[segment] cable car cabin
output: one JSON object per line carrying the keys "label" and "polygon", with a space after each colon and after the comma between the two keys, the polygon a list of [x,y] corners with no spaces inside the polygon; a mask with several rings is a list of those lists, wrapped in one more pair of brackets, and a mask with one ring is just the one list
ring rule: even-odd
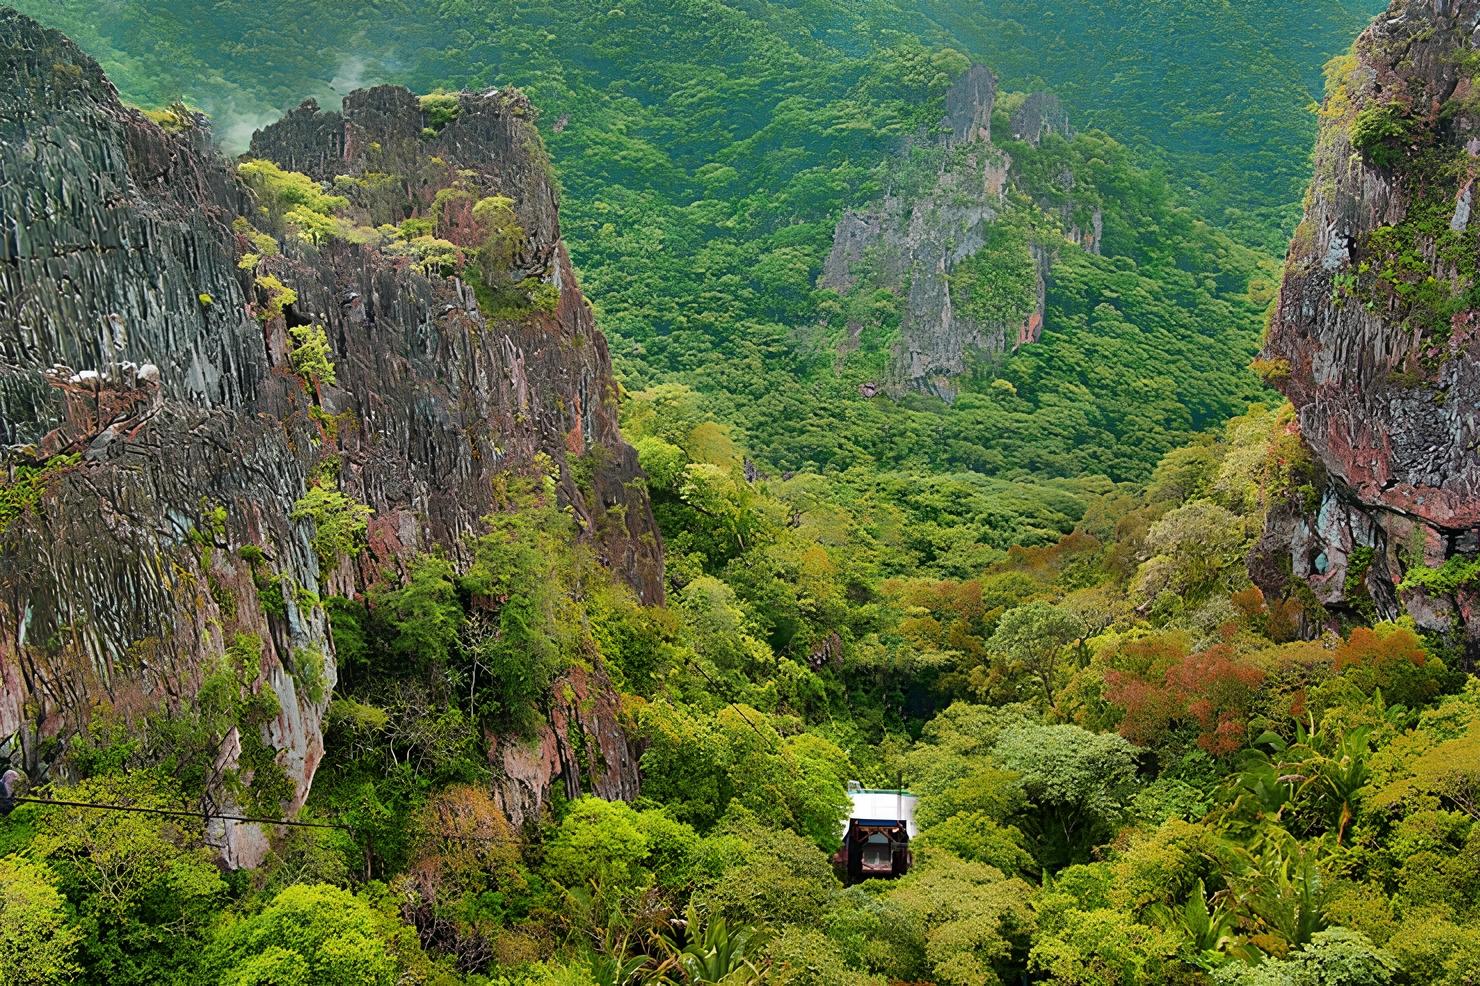
{"label": "cable car cabin", "polygon": [[848,793],[853,805],[843,831],[843,845],[833,858],[834,865],[845,884],[852,885],[866,879],[899,877],[907,873],[912,862],[910,842],[917,834],[914,819],[918,797],[902,790],[865,789],[855,782],[849,782]]}

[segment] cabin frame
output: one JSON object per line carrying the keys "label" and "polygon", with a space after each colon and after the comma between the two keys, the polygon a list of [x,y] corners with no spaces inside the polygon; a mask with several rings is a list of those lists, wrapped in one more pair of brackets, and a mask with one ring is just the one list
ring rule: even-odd
{"label": "cabin frame", "polygon": [[851,803],[850,813],[844,824],[842,845],[833,858],[834,867],[845,884],[852,885],[867,879],[887,879],[902,876],[910,870],[913,860],[910,844],[916,833],[914,819],[917,797],[904,789],[869,789],[851,781],[847,787]]}

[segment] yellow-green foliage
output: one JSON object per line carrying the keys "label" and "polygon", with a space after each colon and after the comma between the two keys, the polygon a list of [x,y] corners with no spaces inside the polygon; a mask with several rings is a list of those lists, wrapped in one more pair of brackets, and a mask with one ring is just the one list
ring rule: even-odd
{"label": "yellow-green foliage", "polygon": [[292,520],[307,520],[313,522],[312,544],[323,565],[328,568],[338,562],[341,557],[358,555],[365,547],[368,521],[373,512],[370,507],[353,499],[339,490],[323,486],[314,486],[295,502],[291,515]]}
{"label": "yellow-green foliage", "polygon": [[177,102],[168,106],[157,109],[146,109],[142,111],[146,117],[170,134],[178,134],[193,128],[196,124],[194,112],[181,102]]}
{"label": "yellow-green foliage", "polygon": [[297,292],[283,284],[281,280],[274,275],[267,274],[256,277],[256,283],[266,294],[265,305],[257,317],[264,322],[282,317],[285,308],[297,301]]}
{"label": "yellow-green foliage", "polygon": [[426,233],[416,233],[422,226],[410,224],[423,222],[420,220],[407,220],[395,234],[393,239],[387,244],[384,252],[391,255],[411,257],[418,269],[424,273],[446,275],[454,273],[461,268],[463,261],[463,252],[456,244]]}
{"label": "yellow-green foliage", "polygon": [[314,703],[320,702],[325,698],[327,685],[326,674],[326,658],[322,651],[313,647],[300,647],[293,650],[290,672],[295,682],[305,697]]}
{"label": "yellow-green foliage", "polygon": [[80,971],[75,961],[81,930],[68,920],[64,907],[65,899],[56,886],[56,876],[44,865],[38,865],[16,854],[0,858],[0,913],[5,917],[0,923],[0,981],[29,986],[47,986],[75,981]]}
{"label": "yellow-green foliage", "polygon": [[517,249],[525,234],[518,223],[513,207],[513,200],[505,196],[491,196],[480,199],[472,208],[472,217],[485,230],[485,237],[478,251],[478,262],[487,284],[495,285],[506,279]]}
{"label": "yellow-green foliage", "polygon": [[4,531],[15,519],[36,507],[53,479],[64,471],[78,464],[82,456],[74,453],[53,456],[40,465],[15,467],[7,481],[0,476],[0,532]]}
{"label": "yellow-green foliage", "polygon": [[348,206],[348,198],[324,192],[315,181],[303,173],[287,171],[269,160],[253,159],[238,164],[238,172],[262,198],[264,207],[281,212],[293,208],[302,208],[325,215]]}
{"label": "yellow-green foliage", "polygon": [[302,238],[317,243],[327,238],[350,236],[354,226],[335,215],[350,203],[346,197],[325,192],[311,177],[300,173],[283,170],[271,161],[255,159],[238,164],[238,173],[258,195],[263,212],[275,221],[283,221],[293,226]]}
{"label": "yellow-green foliage", "polygon": [[243,217],[237,217],[233,222],[233,229],[237,234],[246,238],[251,245],[254,253],[264,256],[272,256],[279,253],[279,244],[273,237],[257,229]]}
{"label": "yellow-green foliage", "polygon": [[337,380],[330,347],[323,326],[315,324],[292,327],[289,332],[294,344],[289,358],[294,370],[311,386],[316,387],[322,384],[334,385]]}
{"label": "yellow-green foliage", "polygon": [[438,133],[459,116],[460,109],[458,93],[448,92],[439,89],[419,97],[419,103],[426,126],[424,130],[433,135]]}
{"label": "yellow-green foliage", "polygon": [[1274,385],[1290,376],[1291,366],[1287,358],[1256,358],[1250,362],[1250,368],[1267,383]]}
{"label": "yellow-green foliage", "polygon": [[1323,120],[1343,120],[1352,112],[1352,88],[1360,84],[1359,72],[1361,64],[1355,53],[1349,51],[1327,61],[1324,67],[1326,95],[1320,114]]}

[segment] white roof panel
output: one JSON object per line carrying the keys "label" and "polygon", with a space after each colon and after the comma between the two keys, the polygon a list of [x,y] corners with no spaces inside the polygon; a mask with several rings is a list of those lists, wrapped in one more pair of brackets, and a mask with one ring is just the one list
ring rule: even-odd
{"label": "white roof panel", "polygon": [[906,831],[912,840],[917,836],[917,830],[914,819],[918,800],[917,796],[902,791],[862,789],[848,791],[852,804],[848,818],[896,822],[902,821],[906,823]]}

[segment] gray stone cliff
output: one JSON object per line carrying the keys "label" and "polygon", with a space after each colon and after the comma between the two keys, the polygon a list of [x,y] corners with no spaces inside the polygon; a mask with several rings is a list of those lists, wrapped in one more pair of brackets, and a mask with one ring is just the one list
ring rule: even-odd
{"label": "gray stone cliff", "polygon": [[[121,102],[97,65],[62,36],[0,9],[0,439],[8,446],[0,465],[0,747],[42,777],[84,727],[101,719],[131,724],[188,710],[227,652],[249,655],[242,672],[244,710],[221,744],[218,768],[250,792],[253,766],[270,757],[290,781],[282,812],[302,804],[323,751],[321,724],[335,678],[334,644],[320,598],[355,594],[413,552],[440,548],[456,560],[492,508],[499,473],[557,469],[559,495],[603,560],[649,602],[662,598],[662,551],[633,451],[620,437],[609,357],[559,235],[556,192],[527,101],[515,91],[461,96],[457,118],[433,135],[414,96],[386,87],[350,95],[341,114],[305,106],[254,139],[254,153],[326,180],[339,175],[392,175],[393,194],[381,202],[355,201],[381,223],[431,212],[443,188],[512,198],[520,234],[508,260],[510,282],[558,288],[550,307],[485,315],[470,284],[356,237],[309,241],[281,235],[282,251],[261,257],[240,219],[266,225],[252,192],[212,147],[203,120],[162,128]],[[516,820],[538,809],[554,784],[625,798],[637,793],[636,759],[616,721],[615,697],[599,667],[556,684],[547,728],[529,744],[489,742],[504,805]],[[293,505],[326,467],[337,470],[339,488],[372,509],[367,551],[325,566],[312,548],[313,522],[292,519]],[[337,379],[310,389],[289,365],[290,328],[323,325]],[[227,862],[249,866],[265,849],[263,832],[237,825],[218,834]],[[600,755],[579,759],[569,745],[579,730]],[[263,602],[263,577],[287,590],[277,607]],[[297,294],[291,304],[275,306],[271,277]],[[240,808],[242,797],[217,786],[217,807]],[[454,215],[440,232],[463,248]]]}

